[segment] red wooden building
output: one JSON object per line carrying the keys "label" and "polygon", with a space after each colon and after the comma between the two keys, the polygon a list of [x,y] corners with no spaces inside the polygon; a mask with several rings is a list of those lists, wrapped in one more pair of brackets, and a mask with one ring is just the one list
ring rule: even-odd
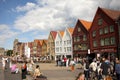
{"label": "red wooden building", "polygon": [[73,32],[72,37],[73,41],[72,39],[73,43],[73,55],[74,57],[85,56],[87,53],[88,55],[89,43],[89,34],[88,30],[90,29],[91,23],[91,22],[86,21],[82,20],[78,20],[76,24]]}
{"label": "red wooden building", "polygon": [[90,50],[91,54],[94,53],[98,54],[99,55],[100,55],[106,52],[109,53],[111,54],[109,55],[116,55],[118,50],[116,49],[118,49],[119,39],[120,38],[119,35],[120,30],[119,28],[120,26],[118,26],[118,22],[120,15],[120,11],[111,10],[102,8],[99,7],[97,10],[97,11],[94,18],[89,32],[90,34]]}

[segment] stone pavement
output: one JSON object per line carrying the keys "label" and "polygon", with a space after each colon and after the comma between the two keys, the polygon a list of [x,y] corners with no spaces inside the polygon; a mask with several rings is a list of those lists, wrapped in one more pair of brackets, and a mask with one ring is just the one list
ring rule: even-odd
{"label": "stone pavement", "polygon": [[39,66],[40,64],[40,69],[44,76],[45,75],[46,76],[48,80],[75,80],[77,76],[80,72],[84,72],[83,71],[82,69],[77,69],[81,67],[81,66],[77,64],[75,68],[75,71],[71,72],[70,69],[70,67],[59,67],[55,66],[55,63],[40,63]]}
{"label": "stone pavement", "polygon": [[[34,67],[34,69],[36,65],[40,65],[40,69],[44,76],[45,75],[46,76],[48,80],[75,80],[78,74],[84,70],[81,69],[76,69],[80,67],[79,65],[76,65],[76,68],[74,72],[72,72],[70,71],[70,67],[58,67],[54,64],[56,63],[35,63]],[[21,73],[16,74],[12,74],[10,73],[10,69],[8,68],[9,66],[7,63],[7,68],[4,72],[2,69],[2,65],[0,61],[0,80],[22,80],[21,77]],[[27,75],[27,79],[25,80],[32,80],[32,77],[29,75]]]}

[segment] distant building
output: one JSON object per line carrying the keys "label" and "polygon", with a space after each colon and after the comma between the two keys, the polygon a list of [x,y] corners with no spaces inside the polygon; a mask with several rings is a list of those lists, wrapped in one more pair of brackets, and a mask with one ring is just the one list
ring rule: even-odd
{"label": "distant building", "polygon": [[51,31],[48,37],[47,48],[47,52],[48,50],[47,55],[51,57],[49,58],[54,60],[55,58],[55,40],[57,32],[55,31]]}
{"label": "distant building", "polygon": [[0,48],[0,55],[4,55],[5,53],[5,49],[4,48]]}

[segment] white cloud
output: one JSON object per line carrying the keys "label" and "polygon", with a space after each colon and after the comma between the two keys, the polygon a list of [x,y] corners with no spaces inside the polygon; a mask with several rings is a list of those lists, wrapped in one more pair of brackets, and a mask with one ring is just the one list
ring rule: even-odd
{"label": "white cloud", "polygon": [[[14,23],[15,28],[21,30],[22,32],[26,32],[34,30],[44,31],[57,30],[62,29],[66,27],[69,27],[69,25],[75,25],[75,20],[80,19],[88,20],[92,21],[93,18],[98,7],[98,6],[108,8],[116,7],[114,8],[120,8],[119,4],[118,4],[120,1],[114,0],[37,0],[37,3],[33,3],[27,2],[25,6],[19,6],[15,9],[19,12],[23,11],[27,12],[22,16],[19,16]],[[114,5],[117,4],[119,5]]]}
{"label": "white cloud", "polygon": [[17,6],[16,9],[18,12],[21,11],[28,11],[32,9],[34,9],[35,5],[36,4],[28,2],[25,6]]}
{"label": "white cloud", "polygon": [[16,35],[17,35],[17,33],[10,30],[10,29],[7,25],[1,24],[0,25],[0,46],[4,46],[5,45],[7,40],[8,40],[12,37]]}

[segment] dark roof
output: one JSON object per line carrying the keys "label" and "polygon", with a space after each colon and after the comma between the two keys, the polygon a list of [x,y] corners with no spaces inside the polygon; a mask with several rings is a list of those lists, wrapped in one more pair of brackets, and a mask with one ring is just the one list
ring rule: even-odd
{"label": "dark roof", "polygon": [[103,8],[100,8],[103,12],[107,14],[111,19],[116,20],[120,17],[120,11],[107,9]]}

